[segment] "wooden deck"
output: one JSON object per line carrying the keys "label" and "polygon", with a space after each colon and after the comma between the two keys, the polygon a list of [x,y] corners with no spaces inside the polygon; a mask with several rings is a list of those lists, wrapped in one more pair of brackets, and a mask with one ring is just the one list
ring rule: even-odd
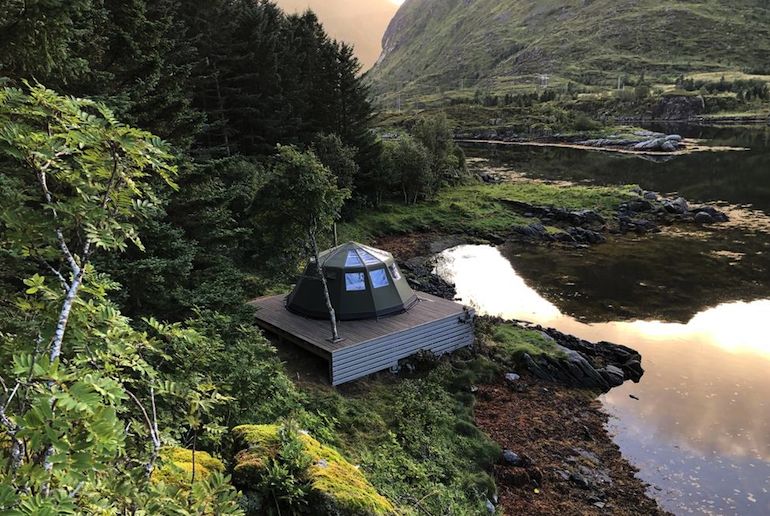
{"label": "wooden deck", "polygon": [[257,324],[267,331],[296,344],[324,358],[329,362],[331,383],[337,385],[397,365],[398,361],[422,350],[430,350],[437,354],[448,352],[473,343],[473,311],[460,304],[424,293],[418,293],[419,302],[407,312],[378,319],[358,321],[338,321],[338,330],[342,341],[334,343],[329,340],[331,333],[329,321],[306,318],[289,312],[285,307],[285,295],[258,298],[251,303],[257,308],[256,316]]}

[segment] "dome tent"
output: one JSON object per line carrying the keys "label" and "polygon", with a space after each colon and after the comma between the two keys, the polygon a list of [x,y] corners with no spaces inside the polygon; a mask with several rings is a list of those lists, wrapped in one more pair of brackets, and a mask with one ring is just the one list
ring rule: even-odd
{"label": "dome tent", "polygon": [[[417,302],[417,296],[401,274],[393,257],[390,253],[353,242],[349,242],[337,247],[321,252],[319,257],[326,280],[332,305],[339,320],[373,319],[406,311]],[[315,259],[311,259],[286,302],[287,309],[297,314],[314,318],[329,318],[324,295],[322,282],[318,276]]]}

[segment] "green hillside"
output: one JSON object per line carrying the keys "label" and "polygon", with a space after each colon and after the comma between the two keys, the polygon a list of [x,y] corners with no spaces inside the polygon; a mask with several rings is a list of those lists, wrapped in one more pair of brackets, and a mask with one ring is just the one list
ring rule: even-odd
{"label": "green hillside", "polygon": [[770,75],[770,8],[765,0],[739,0],[731,2],[708,0],[661,1],[650,0],[407,0],[392,21],[383,39],[383,54],[370,75],[374,92],[383,98],[393,100],[390,93],[398,90],[405,100],[459,90],[492,92],[502,94],[531,90],[544,84],[566,87],[569,82],[588,91],[617,86],[618,82],[634,82],[643,72],[647,81],[672,84],[680,74],[724,72]]}

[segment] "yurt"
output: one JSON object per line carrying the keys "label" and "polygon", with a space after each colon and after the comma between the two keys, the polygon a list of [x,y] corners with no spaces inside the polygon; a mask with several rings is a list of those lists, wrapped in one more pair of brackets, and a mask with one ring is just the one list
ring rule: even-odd
{"label": "yurt", "polygon": [[[339,320],[375,319],[407,311],[417,302],[418,298],[401,273],[391,253],[354,242],[349,242],[320,253],[320,265],[326,280],[332,305]],[[307,317],[320,319],[329,317],[322,286],[315,259],[311,259],[286,302],[286,308],[292,312]]]}

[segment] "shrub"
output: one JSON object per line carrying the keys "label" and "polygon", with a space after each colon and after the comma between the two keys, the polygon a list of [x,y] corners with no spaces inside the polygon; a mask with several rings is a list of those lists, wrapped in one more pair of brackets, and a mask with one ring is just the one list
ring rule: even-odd
{"label": "shrub", "polygon": [[338,516],[374,516],[395,514],[395,507],[375,489],[359,470],[335,450],[320,443],[309,435],[298,431],[290,425],[244,425],[233,429],[235,445],[241,450],[235,455],[234,483],[246,493],[248,509],[253,514],[271,514],[274,509],[280,514],[282,510],[303,514],[307,508],[308,514]]}

